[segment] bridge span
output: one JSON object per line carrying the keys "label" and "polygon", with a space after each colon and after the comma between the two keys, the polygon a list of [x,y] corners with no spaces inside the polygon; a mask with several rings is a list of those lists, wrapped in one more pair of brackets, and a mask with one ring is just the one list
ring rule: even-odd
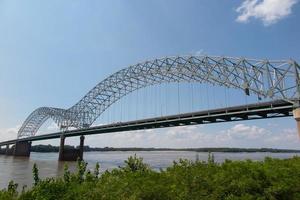
{"label": "bridge span", "polygon": [[[2,142],[0,142],[0,146],[4,146],[9,149],[9,145],[15,145],[15,149],[17,143],[22,144],[24,149],[26,150],[27,144],[33,141],[61,138],[61,145],[64,146],[65,138],[70,137],[81,136],[79,149],[76,154],[70,152],[67,154],[73,154],[62,160],[73,160],[75,159],[74,155],[82,154],[83,150],[83,145],[84,135],[104,134],[116,132],[132,131],[139,130],[152,129],[173,127],[180,126],[184,126],[202,124],[217,123],[238,121],[245,120],[263,119],[293,116],[294,105],[288,101],[280,100],[250,104],[203,111],[185,113],[174,115],[164,116],[131,121],[125,122],[121,122],[81,129],[77,130],[63,131],[49,134],[39,135]],[[12,154],[13,150],[5,149],[3,152]],[[29,153],[25,151],[24,155],[28,155]]]}
{"label": "bridge span", "polygon": [[[36,109],[26,118],[18,132],[17,139],[1,142],[0,146],[6,146],[6,150],[1,149],[0,153],[11,154],[18,156],[29,156],[32,141],[60,138],[59,160],[74,160],[78,157],[82,159],[84,140],[84,135],[101,134],[115,132],[128,131],[179,126],[246,120],[293,116],[297,122],[299,137],[300,135],[300,85],[299,64],[293,60],[266,60],[239,58],[219,56],[190,55],[184,56],[165,57],[142,62],[123,69],[111,75],[99,83],[74,105],[68,109],[49,107],[41,107]],[[113,104],[130,93],[149,86],[179,82],[188,83],[210,84],[243,91],[245,96],[254,96],[260,100],[264,99],[264,102],[252,104],[173,115],[110,124],[99,126],[92,126],[96,119],[100,116]],[[43,135],[36,135],[39,129],[48,119],[52,119],[62,131]],[[80,148],[75,151],[69,151],[64,148],[65,137],[80,136]],[[13,144],[13,148],[8,147]]]}

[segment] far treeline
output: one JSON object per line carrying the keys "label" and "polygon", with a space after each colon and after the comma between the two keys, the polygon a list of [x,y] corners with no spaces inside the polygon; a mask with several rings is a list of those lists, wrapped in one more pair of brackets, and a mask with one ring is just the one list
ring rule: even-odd
{"label": "far treeline", "polygon": [[[300,150],[290,149],[284,149],[262,148],[228,148],[224,147],[220,148],[145,148],[133,147],[127,148],[123,148],[103,147],[105,148],[94,147],[84,146],[84,152],[97,151],[103,152],[108,151],[184,151],[205,152],[229,152],[233,153],[238,152],[249,152],[247,153],[256,152],[262,152],[281,153],[300,153]],[[31,151],[34,152],[56,152],[60,151],[58,146],[46,145],[36,145],[31,147]],[[65,145],[65,148],[72,149],[76,148],[77,147]]]}

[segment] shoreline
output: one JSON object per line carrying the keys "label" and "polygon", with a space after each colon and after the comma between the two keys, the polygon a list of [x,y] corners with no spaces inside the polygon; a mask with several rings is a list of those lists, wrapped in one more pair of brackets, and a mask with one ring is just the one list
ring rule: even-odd
{"label": "shoreline", "polygon": [[[84,152],[109,152],[120,151],[124,152],[131,151],[145,151],[143,152],[150,151],[154,152],[157,151],[188,151],[202,153],[214,152],[215,153],[256,153],[260,152],[261,153],[300,153],[300,150],[296,149],[284,149],[262,148],[229,148],[225,147],[213,148],[215,147],[209,148],[152,148],[130,147],[120,148],[106,147],[102,148],[98,147],[94,147],[84,146]],[[48,153],[52,152],[56,152],[60,151],[58,146],[46,145],[35,145],[31,147],[31,152]],[[64,146],[69,149],[73,149],[76,147],[72,146]]]}

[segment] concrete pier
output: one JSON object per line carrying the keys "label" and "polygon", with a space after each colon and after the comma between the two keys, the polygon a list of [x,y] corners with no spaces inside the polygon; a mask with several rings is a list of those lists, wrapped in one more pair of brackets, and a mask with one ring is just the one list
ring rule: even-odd
{"label": "concrete pier", "polygon": [[83,154],[84,148],[83,150],[84,146],[84,141],[85,137],[82,135],[80,138],[79,154],[80,161],[81,160],[83,160]]}
{"label": "concrete pier", "polygon": [[6,149],[2,148],[1,146],[0,149],[0,155],[5,155],[6,153]]}
{"label": "concrete pier", "polygon": [[8,155],[9,153],[9,149],[10,151],[9,146],[7,143],[5,150],[5,154]]}
{"label": "concrete pier", "polygon": [[64,151],[65,137],[66,136],[62,135],[60,137],[59,155],[58,161],[59,159],[59,161],[63,161],[64,159]]}
{"label": "concrete pier", "polygon": [[300,138],[300,108],[297,108],[293,110],[293,116],[296,121],[297,125],[297,129],[299,138]]}
{"label": "concrete pier", "polygon": [[10,149],[9,145],[6,145],[6,155],[13,155],[15,146],[12,146]]}
{"label": "concrete pier", "polygon": [[14,147],[13,150],[13,155],[16,156],[21,156],[28,157],[30,156],[31,146],[31,142],[17,141],[19,142],[16,142]]}
{"label": "concrete pier", "polygon": [[72,161],[81,160],[83,159],[83,155],[84,139],[86,137],[82,136],[80,138],[80,142],[79,149],[66,149],[65,146],[65,136],[63,135],[61,135],[60,139],[59,156],[58,160],[61,161]]}

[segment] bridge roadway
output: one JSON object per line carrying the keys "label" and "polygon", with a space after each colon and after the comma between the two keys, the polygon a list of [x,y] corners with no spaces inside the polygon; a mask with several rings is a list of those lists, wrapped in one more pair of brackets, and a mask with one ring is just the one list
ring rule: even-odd
{"label": "bridge roadway", "polygon": [[71,137],[85,135],[102,134],[116,132],[139,130],[147,129],[162,128],[191,125],[213,123],[247,120],[270,118],[293,116],[293,104],[282,100],[276,100],[267,102],[259,103],[230,107],[203,111],[186,113],[174,115],[164,116],[139,120],[124,122],[112,123],[112,124],[96,126],[88,128],[54,133],[35,136],[0,142],[0,146],[14,144],[21,141],[26,142],[59,138],[63,133],[65,137]]}

